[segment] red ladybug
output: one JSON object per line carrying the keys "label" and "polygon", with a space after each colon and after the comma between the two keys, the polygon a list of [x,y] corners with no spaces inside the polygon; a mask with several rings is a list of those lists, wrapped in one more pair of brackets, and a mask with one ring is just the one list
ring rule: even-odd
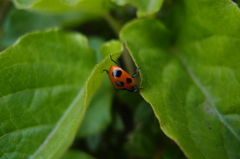
{"label": "red ladybug", "polygon": [[105,71],[107,72],[111,82],[117,89],[126,90],[131,92],[135,92],[139,91],[142,87],[137,87],[139,86],[135,85],[135,81],[134,78],[138,75],[140,67],[139,66],[136,70],[136,73],[131,76],[125,71],[123,70],[117,62],[113,60],[111,54],[110,56],[111,60],[118,65],[116,66],[112,65],[109,69],[109,70],[104,69],[102,72]]}

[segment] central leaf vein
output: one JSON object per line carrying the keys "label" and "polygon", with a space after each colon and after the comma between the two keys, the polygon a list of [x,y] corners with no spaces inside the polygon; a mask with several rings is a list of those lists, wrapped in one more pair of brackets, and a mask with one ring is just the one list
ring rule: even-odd
{"label": "central leaf vein", "polygon": [[239,135],[234,129],[224,118],[217,108],[217,107],[213,101],[211,96],[201,83],[193,72],[184,61],[180,56],[179,54],[175,53],[175,54],[180,61],[186,69],[189,75],[198,88],[199,88],[206,98],[207,102],[208,100],[209,102],[212,107],[214,111],[217,115],[220,120],[227,129],[236,137],[238,141],[240,141],[240,137]]}

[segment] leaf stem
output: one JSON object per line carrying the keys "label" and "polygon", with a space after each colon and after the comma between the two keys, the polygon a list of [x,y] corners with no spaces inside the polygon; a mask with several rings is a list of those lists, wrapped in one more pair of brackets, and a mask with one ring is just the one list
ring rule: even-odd
{"label": "leaf stem", "polygon": [[2,28],[2,24],[3,18],[6,13],[6,11],[9,5],[10,5],[10,1],[2,1],[4,2],[0,2],[1,6],[0,4],[0,30]]}
{"label": "leaf stem", "polygon": [[[123,48],[122,59],[124,64],[123,64],[128,72],[132,74],[133,72],[134,74],[134,63],[128,51],[128,50],[124,43],[123,45],[124,49]],[[108,13],[104,15],[105,20],[107,21],[113,30],[117,37],[119,37],[119,35],[122,25],[118,22]]]}
{"label": "leaf stem", "polygon": [[103,16],[104,18],[109,24],[113,30],[116,36],[119,37],[119,33],[121,29],[121,25],[108,13],[107,13]]}
{"label": "leaf stem", "polygon": [[[0,2],[0,40],[2,40],[4,35],[3,28],[3,21],[4,17],[6,14],[6,12],[9,7],[11,3],[10,1],[2,1],[4,2]],[[0,51],[2,51],[4,47],[2,46],[0,46]]]}

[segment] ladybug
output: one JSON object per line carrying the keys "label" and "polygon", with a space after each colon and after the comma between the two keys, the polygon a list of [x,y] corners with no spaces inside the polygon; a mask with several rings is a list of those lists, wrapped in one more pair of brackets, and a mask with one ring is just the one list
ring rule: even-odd
{"label": "ladybug", "polygon": [[131,76],[125,71],[123,70],[117,62],[113,60],[111,55],[110,54],[111,61],[112,61],[118,66],[112,65],[109,69],[109,70],[104,69],[102,72],[106,71],[109,77],[111,82],[117,89],[126,90],[132,92],[138,92],[143,87],[137,87],[139,86],[135,85],[135,81],[134,78],[138,75],[140,67],[137,68],[135,73]]}

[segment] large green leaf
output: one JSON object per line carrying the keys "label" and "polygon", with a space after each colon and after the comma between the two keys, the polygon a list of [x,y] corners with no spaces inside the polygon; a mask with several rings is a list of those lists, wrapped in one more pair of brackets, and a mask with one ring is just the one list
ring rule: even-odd
{"label": "large green leaf", "polygon": [[155,13],[160,10],[161,6],[162,6],[163,0],[149,0],[151,1],[143,0],[110,0],[121,6],[124,5],[126,5],[128,3],[132,4],[134,6],[138,9],[137,14],[138,17],[144,17],[149,16]]}
{"label": "large green leaf", "polygon": [[59,13],[70,12],[75,12],[84,11],[89,13],[100,14],[104,14],[109,10],[110,4],[108,0],[94,0],[90,1],[86,0],[50,0],[52,1],[46,0],[28,0],[30,1],[22,0],[13,0],[14,3],[17,8],[23,9],[30,8],[31,10],[43,12]]}
{"label": "large green leaf", "polygon": [[45,32],[41,32],[30,34],[20,39],[16,44],[0,54],[0,110],[1,114],[0,119],[0,150],[0,158],[55,158],[62,154],[66,148],[70,145],[83,117],[89,102],[93,94],[99,86],[104,76],[100,71],[110,64],[110,60],[108,59],[96,66],[96,55],[87,45],[87,41],[85,37],[76,33],[67,34],[61,31],[52,30]]}
{"label": "large green leaf", "polygon": [[[220,0],[221,1],[209,0],[210,1],[198,0],[194,1],[188,0],[176,3],[177,7],[173,15],[169,17],[169,21],[175,21],[170,27],[170,32],[166,30],[162,24],[156,20],[141,20],[132,22],[126,26],[121,33],[121,39],[125,41],[137,65],[141,66],[142,84],[144,88],[141,92],[142,96],[151,104],[164,132],[178,143],[188,157],[196,159],[210,158],[215,159],[236,158],[240,158],[240,106],[240,87],[239,83],[240,78],[239,65],[240,54],[238,52],[240,49],[239,41],[240,33],[239,34],[240,26],[239,21],[240,13],[237,5],[230,1]],[[174,46],[169,39],[171,32],[175,41]]]}

